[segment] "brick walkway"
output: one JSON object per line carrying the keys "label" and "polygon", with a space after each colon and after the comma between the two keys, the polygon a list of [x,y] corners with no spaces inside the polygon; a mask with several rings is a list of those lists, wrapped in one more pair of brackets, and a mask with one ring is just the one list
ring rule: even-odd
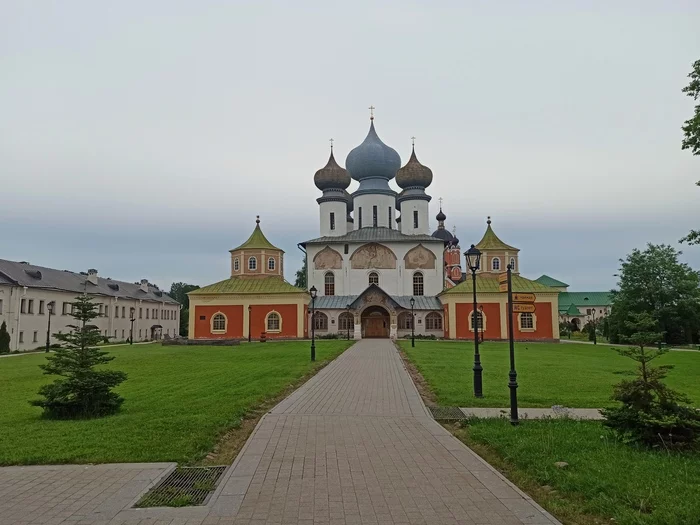
{"label": "brick walkway", "polygon": [[[327,524],[552,524],[558,522],[430,418],[392,343],[385,340],[362,340],[355,345],[263,417],[207,506],[182,509],[125,509],[107,523],[171,524],[294,524],[298,525]],[[62,523],[58,521],[30,521],[34,523]],[[0,488],[4,478],[0,468]],[[83,523],[73,517],[71,523]]]}

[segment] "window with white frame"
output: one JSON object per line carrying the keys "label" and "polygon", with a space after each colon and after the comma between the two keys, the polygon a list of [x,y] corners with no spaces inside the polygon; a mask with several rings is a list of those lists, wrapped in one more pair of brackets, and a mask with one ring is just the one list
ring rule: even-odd
{"label": "window with white frame", "polygon": [[532,313],[520,313],[520,330],[534,329],[534,318]]}
{"label": "window with white frame", "polygon": [[442,317],[439,313],[435,312],[431,312],[426,316],[425,321],[425,326],[426,330],[443,330],[443,322]]}
{"label": "window with white frame", "polygon": [[492,270],[500,270],[500,259],[498,258],[493,258],[492,261]]}
{"label": "window with white frame", "polygon": [[424,282],[423,275],[420,271],[413,274],[413,296],[424,296]]}
{"label": "window with white frame", "polygon": [[270,312],[267,317],[266,326],[266,330],[269,332],[279,332],[281,329],[281,319],[280,315],[276,312]]}
{"label": "window with white frame", "polygon": [[379,276],[377,272],[371,272],[368,277],[368,282],[370,285],[373,284],[378,285],[379,283]]}
{"label": "window with white frame", "polygon": [[272,257],[271,256],[268,260],[268,270],[270,271],[274,271],[275,269],[275,259]]}
{"label": "window with white frame", "polygon": [[236,257],[235,259],[234,257],[233,265],[234,271],[238,272],[240,269],[240,262],[238,257]]}
{"label": "window with white frame", "polygon": [[222,313],[216,313],[212,319],[212,332],[226,332],[226,325],[227,321],[226,316]]}
{"label": "window with white frame", "polygon": [[248,270],[253,271],[255,271],[257,268],[257,261],[256,257],[250,257],[248,261]]}
{"label": "window with white frame", "polygon": [[328,331],[328,319],[327,315],[322,312],[314,312],[314,327],[316,331]]}
{"label": "window with white frame", "polygon": [[511,270],[514,271],[516,270],[515,263],[515,259],[512,257],[511,256],[510,262]]}
{"label": "window with white frame", "polygon": [[324,295],[329,296],[335,295],[335,281],[333,272],[327,272],[324,277]]}
{"label": "window with white frame", "polygon": [[411,330],[412,326],[413,316],[411,312],[401,312],[398,317],[397,322],[398,320],[398,329],[405,330]]}
{"label": "window with white frame", "polygon": [[[481,312],[476,312],[476,321],[477,329],[479,330],[483,330],[484,328],[484,320],[483,313]],[[470,326],[470,330],[474,332],[474,313],[473,310],[470,314],[469,324]]]}

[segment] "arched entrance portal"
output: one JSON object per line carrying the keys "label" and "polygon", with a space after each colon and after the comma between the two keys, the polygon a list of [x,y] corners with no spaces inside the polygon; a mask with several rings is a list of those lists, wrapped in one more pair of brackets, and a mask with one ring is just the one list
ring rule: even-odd
{"label": "arched entrance portal", "polygon": [[362,330],[362,336],[366,338],[388,338],[390,334],[390,317],[387,310],[380,306],[370,306],[362,312],[361,316]]}

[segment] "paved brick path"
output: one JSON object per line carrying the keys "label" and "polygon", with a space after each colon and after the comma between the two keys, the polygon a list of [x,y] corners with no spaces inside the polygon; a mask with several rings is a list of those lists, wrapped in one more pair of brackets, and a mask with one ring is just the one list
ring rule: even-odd
{"label": "paved brick path", "polygon": [[[352,347],[264,417],[223,479],[207,506],[182,509],[129,509],[119,512],[108,524],[167,524],[292,524],[301,525],[324,524],[550,524],[559,523],[430,418],[392,343],[385,340],[362,340]],[[58,521],[30,521],[34,523],[62,523]],[[97,523],[91,516],[83,523]],[[0,488],[4,478],[0,468]]]}

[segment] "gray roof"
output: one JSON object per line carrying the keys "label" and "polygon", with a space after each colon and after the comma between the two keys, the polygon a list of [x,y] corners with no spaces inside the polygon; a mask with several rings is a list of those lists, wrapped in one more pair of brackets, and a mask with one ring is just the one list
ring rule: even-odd
{"label": "gray roof", "polygon": [[152,285],[148,284],[148,292],[144,292],[138,284],[99,277],[97,286],[87,282],[87,275],[64,270],[59,270],[33,265],[23,262],[17,262],[0,259],[0,283],[22,286],[80,293],[86,292],[92,295],[96,295],[163,302],[171,304],[180,304],[169,296]]}
{"label": "gray roof", "polygon": [[443,241],[429,235],[406,235],[397,230],[384,227],[367,227],[351,231],[345,235],[337,236],[326,236],[303,242],[301,245],[312,244],[344,243],[357,242],[370,242],[374,241],[385,242],[438,242],[442,244]]}
{"label": "gray roof", "polygon": [[[414,310],[442,310],[442,305],[440,301],[436,296],[390,296],[398,305],[406,309],[411,309],[410,302],[411,297],[415,299]],[[315,307],[318,309],[344,309],[359,297],[355,295],[353,296],[318,296],[315,301]]]}

